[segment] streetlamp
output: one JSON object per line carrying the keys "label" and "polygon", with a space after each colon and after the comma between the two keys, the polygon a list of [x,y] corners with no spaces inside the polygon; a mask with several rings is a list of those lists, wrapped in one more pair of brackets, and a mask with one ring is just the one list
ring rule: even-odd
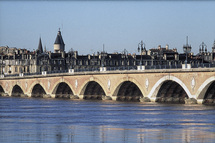
{"label": "streetlamp", "polygon": [[186,69],[187,67],[187,62],[188,62],[187,58],[187,54],[191,52],[191,45],[188,45],[188,35],[186,38],[186,45],[183,46],[183,50],[186,54],[185,67]]}
{"label": "streetlamp", "polygon": [[104,43],[103,46],[103,51],[101,53],[101,64],[103,68],[104,66]]}
{"label": "streetlamp", "polygon": [[204,61],[204,49],[207,49],[207,45],[203,42],[199,45],[199,49],[201,49],[202,61],[202,65]]}
{"label": "streetlamp", "polygon": [[[138,45],[138,52],[141,52],[141,57],[140,66],[142,66],[142,52],[144,51],[145,47],[145,43],[143,43],[142,39],[141,41]],[[144,49],[143,47],[144,44]]]}
{"label": "streetlamp", "polygon": [[2,68],[3,62],[3,57],[1,60],[1,78],[3,74],[3,66]]}

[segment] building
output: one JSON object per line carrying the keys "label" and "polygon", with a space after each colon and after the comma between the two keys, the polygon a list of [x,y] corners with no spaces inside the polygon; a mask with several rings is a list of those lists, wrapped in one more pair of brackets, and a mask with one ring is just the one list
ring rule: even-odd
{"label": "building", "polygon": [[[142,65],[150,67],[158,65],[163,66],[163,65],[173,67],[171,66],[181,65],[185,62],[186,58],[186,53],[179,54],[176,48],[170,49],[168,44],[164,47],[158,46],[158,48],[153,48],[148,50],[144,47],[140,54],[130,54],[125,50],[121,53],[108,53],[104,51],[86,55],[79,55],[77,51],[70,50],[69,52],[65,52],[65,46],[62,35],[59,28],[53,47],[54,47],[54,52],[46,51],[46,48],[43,48],[42,43],[41,37],[39,38],[39,42],[38,47],[35,51],[31,51],[24,49],[10,48],[7,46],[0,47],[0,59],[1,75],[6,75],[23,74],[31,74],[40,73],[44,71],[48,72],[68,72],[68,70],[73,69],[76,71],[93,70],[93,71],[97,70],[101,67],[105,67],[109,70],[120,69],[137,69],[137,66]],[[205,63],[214,63],[215,59],[215,40],[211,51],[213,52],[208,52],[206,48],[202,47],[197,55],[193,55],[192,53],[187,54],[188,63],[194,64]]]}
{"label": "building", "polygon": [[148,51],[148,55],[152,57],[153,61],[153,65],[174,65],[181,64],[180,60],[179,59],[179,55],[176,48],[172,49],[169,49],[169,45],[167,43],[166,47],[161,47],[161,45],[159,45],[157,49],[153,48],[154,49],[149,49]]}

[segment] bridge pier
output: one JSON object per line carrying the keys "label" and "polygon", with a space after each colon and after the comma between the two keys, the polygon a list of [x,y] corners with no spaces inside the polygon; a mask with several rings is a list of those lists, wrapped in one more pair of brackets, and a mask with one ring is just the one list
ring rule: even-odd
{"label": "bridge pier", "polygon": [[55,98],[60,98],[69,99],[70,97],[70,95],[68,94],[55,94]]}
{"label": "bridge pier", "polygon": [[79,99],[79,96],[75,95],[70,95],[70,99]]}
{"label": "bridge pier", "polygon": [[114,102],[115,101],[117,100],[117,96],[110,96]]}
{"label": "bridge pier", "polygon": [[7,93],[2,93],[1,96],[6,97],[11,96]]}
{"label": "bridge pier", "polygon": [[55,98],[57,96],[54,94],[48,94],[52,97],[50,98]]}
{"label": "bridge pier", "polygon": [[51,94],[43,94],[43,98],[52,98]]}
{"label": "bridge pier", "polygon": [[204,99],[197,99],[197,104],[202,104]]}
{"label": "bridge pier", "polygon": [[[26,93],[24,97],[31,97],[31,93]],[[21,95],[21,97],[22,97],[22,96]]]}
{"label": "bridge pier", "polygon": [[20,97],[30,97],[26,94],[20,94]]}
{"label": "bridge pier", "polygon": [[156,101],[156,97],[152,97],[148,99],[152,100],[151,101],[151,102],[155,102]]}
{"label": "bridge pier", "polygon": [[103,100],[111,100],[113,99],[109,96],[104,96],[103,94],[102,99]]}
{"label": "bridge pier", "polygon": [[146,97],[140,97],[139,101],[140,99],[140,102],[151,102],[150,98]]}
{"label": "bridge pier", "polygon": [[189,99],[185,99],[185,104],[197,104],[197,100],[194,98],[187,98]]}
{"label": "bridge pier", "polygon": [[78,95],[79,99],[84,99],[84,95]]}

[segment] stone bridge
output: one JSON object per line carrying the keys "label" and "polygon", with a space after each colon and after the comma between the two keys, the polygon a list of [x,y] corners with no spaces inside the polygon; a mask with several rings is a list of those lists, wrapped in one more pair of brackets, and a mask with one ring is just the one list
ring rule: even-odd
{"label": "stone bridge", "polygon": [[47,74],[27,76],[3,77],[0,78],[0,94],[3,96],[16,96],[27,97],[60,98],[83,99],[98,99],[132,101],[152,102],[183,103],[193,101],[200,104],[205,103],[215,103],[215,68],[200,68],[194,69],[175,69],[143,70],[108,71],[86,72],[73,72],[53,74]]}

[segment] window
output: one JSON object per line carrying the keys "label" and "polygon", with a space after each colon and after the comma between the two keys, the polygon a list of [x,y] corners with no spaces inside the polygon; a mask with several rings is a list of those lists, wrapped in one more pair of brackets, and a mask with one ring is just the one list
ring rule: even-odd
{"label": "window", "polygon": [[118,61],[116,61],[115,65],[118,66]]}
{"label": "window", "polygon": [[20,74],[22,72],[22,68],[20,66],[19,70]]}
{"label": "window", "polygon": [[124,65],[124,61],[123,60],[121,64]]}
{"label": "window", "polygon": [[15,72],[17,72],[17,67],[15,67]]}

